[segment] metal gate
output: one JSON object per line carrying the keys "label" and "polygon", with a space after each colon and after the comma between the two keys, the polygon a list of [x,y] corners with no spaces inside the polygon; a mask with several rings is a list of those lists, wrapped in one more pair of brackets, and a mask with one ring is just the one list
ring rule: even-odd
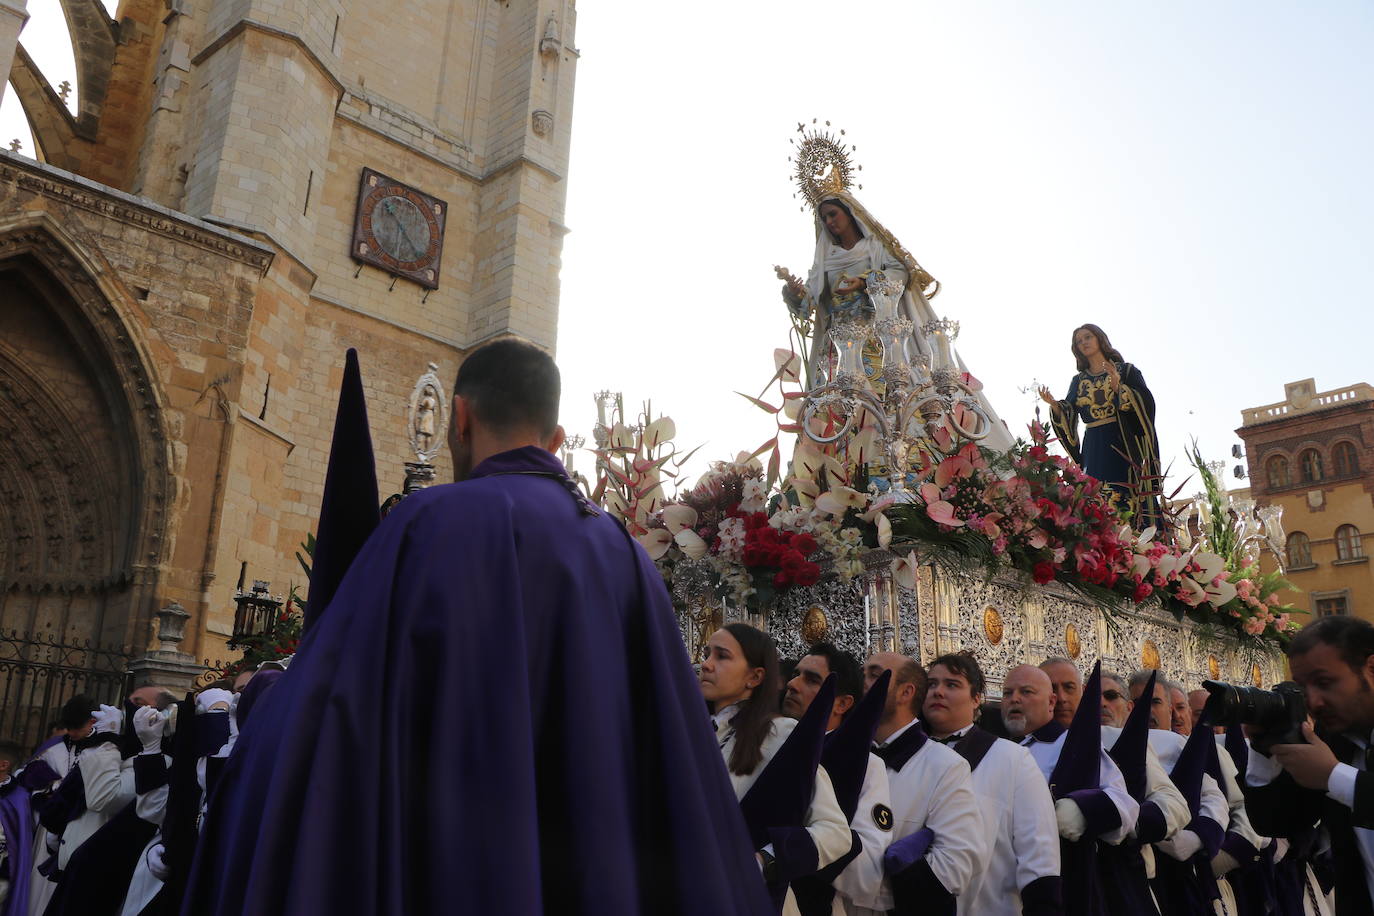
{"label": "metal gate", "polygon": [[130,677],[127,666],[132,654],[128,649],[96,646],[88,641],[63,641],[49,634],[34,635],[0,631],[0,746],[24,757],[49,736],[51,723],[56,721],[62,705],[73,696],[84,693],[98,702],[120,706],[129,689]]}

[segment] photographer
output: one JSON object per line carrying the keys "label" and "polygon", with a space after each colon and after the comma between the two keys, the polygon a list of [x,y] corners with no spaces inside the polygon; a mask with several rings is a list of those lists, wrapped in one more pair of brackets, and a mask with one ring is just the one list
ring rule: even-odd
{"label": "photographer", "polygon": [[1308,709],[1317,726],[1301,724],[1302,743],[1276,743],[1267,756],[1252,745],[1262,744],[1266,731],[1262,726],[1246,725],[1252,742],[1246,777],[1245,797],[1254,827],[1261,834],[1283,837],[1299,837],[1320,823],[1329,834],[1335,873],[1335,899],[1337,916],[1371,913],[1374,894],[1374,778],[1367,755],[1374,726],[1374,625],[1355,617],[1331,616],[1312,621],[1293,638],[1286,650],[1294,680],[1302,689]]}

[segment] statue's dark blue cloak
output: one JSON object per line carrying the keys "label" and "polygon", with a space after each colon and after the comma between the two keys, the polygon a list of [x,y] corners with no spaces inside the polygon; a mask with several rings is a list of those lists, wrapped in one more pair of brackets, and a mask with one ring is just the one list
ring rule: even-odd
{"label": "statue's dark blue cloak", "polygon": [[445,913],[766,914],[772,909],[661,578],[646,554],[609,515],[586,515],[568,490],[562,464],[542,450],[525,447],[482,462],[468,481],[414,493],[389,514],[353,562],[324,616],[306,635],[289,669],[254,709],[214,794],[183,907],[185,914],[359,914]]}

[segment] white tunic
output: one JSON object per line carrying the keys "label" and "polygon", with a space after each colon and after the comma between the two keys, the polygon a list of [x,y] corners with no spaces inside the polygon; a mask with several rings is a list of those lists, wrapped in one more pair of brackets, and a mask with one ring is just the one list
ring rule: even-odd
{"label": "white tunic", "polygon": [[[823,767],[817,767],[813,799],[805,817],[805,826],[816,848],[819,867],[825,867],[849,852],[852,842],[849,826],[837,802],[830,779]],[[728,773],[738,799],[742,799],[795,728],[796,720],[776,716],[761,747],[763,760],[748,774]],[[714,716],[723,756],[727,765],[734,746],[734,731],[728,725],[738,707],[731,707]],[[784,916],[798,913],[794,896],[789,887],[783,910]]]}
{"label": "white tunic", "polygon": [[64,871],[73,853],[102,826],[135,799],[135,785],[132,761],[122,760],[118,744],[108,742],[81,751],[76,762],[81,771],[84,787],[86,810],[66,825],[58,852],[58,868]]}
{"label": "white tunic", "polygon": [[998,738],[972,772],[972,786],[979,803],[990,853],[985,871],[975,877],[974,887],[958,898],[958,912],[963,916],[1020,916],[1022,909],[1020,890],[1039,878],[1060,875],[1060,851],[1054,803],[1047,784],[1029,751],[1013,742]]}
{"label": "white tunic", "polygon": [[[1104,749],[1100,750],[1099,773],[1100,787],[1112,801],[1118,811],[1121,824],[1099,835],[1099,839],[1113,845],[1120,844],[1134,828],[1139,812],[1138,804],[1127,791],[1122,773]],[[1057,765],[1067,734],[1067,730],[1050,742],[1039,741],[1029,736],[1021,745],[1028,750],[1047,783]]]}
{"label": "white tunic", "polygon": [[[933,741],[926,741],[899,771],[887,769],[895,824],[892,836],[893,842],[928,827],[934,836],[925,858],[935,876],[950,893],[956,896],[967,892],[973,885],[976,875],[985,868],[988,858],[987,841],[967,762],[953,750]],[[880,885],[874,907],[854,907],[852,913],[884,913],[894,906],[890,884],[884,879]],[[887,745],[894,742],[910,729],[920,727],[917,719],[887,737]]]}
{"label": "white tunic", "polygon": [[[29,916],[42,916],[56,888],[56,884],[38,872],[38,868],[52,856],[47,847],[48,831],[39,823],[35,828],[32,856],[33,864],[29,887]],[[63,740],[48,748],[35,758],[47,762],[59,778],[51,784],[54,789],[66,775],[74,763],[75,749]]]}
{"label": "white tunic", "polygon": [[[837,892],[832,908],[834,916],[852,911],[854,907],[876,910],[884,873],[883,855],[893,839],[894,829],[888,772],[882,760],[870,753],[864,782],[852,826],[863,843],[863,850],[832,883]],[[880,821],[885,821],[888,827],[881,826]],[[886,808],[886,818],[880,809]]]}

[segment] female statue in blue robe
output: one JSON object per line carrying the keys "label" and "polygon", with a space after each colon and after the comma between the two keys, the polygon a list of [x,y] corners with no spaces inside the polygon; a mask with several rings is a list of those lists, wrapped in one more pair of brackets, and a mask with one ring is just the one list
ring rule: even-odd
{"label": "female statue in blue robe", "polygon": [[[1040,397],[1050,405],[1052,427],[1071,458],[1089,475],[1103,482],[1118,494],[1118,507],[1129,512],[1135,528],[1160,524],[1158,485],[1161,478],[1158,442],[1154,424],[1156,403],[1138,367],[1126,362],[1098,325],[1086,324],[1074,330],[1071,347],[1078,369],[1063,400],[1056,400],[1045,387],[1040,389]],[[1080,419],[1084,427],[1081,439],[1077,431]]]}

